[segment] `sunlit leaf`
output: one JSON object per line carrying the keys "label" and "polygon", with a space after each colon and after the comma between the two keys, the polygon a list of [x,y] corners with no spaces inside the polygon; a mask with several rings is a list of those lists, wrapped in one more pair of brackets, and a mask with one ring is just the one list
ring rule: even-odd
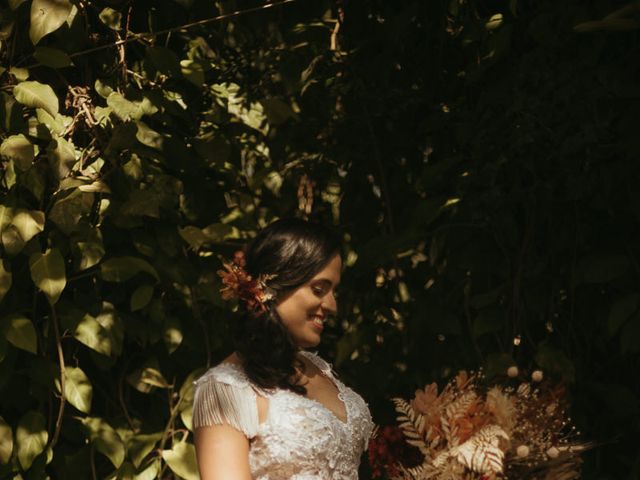
{"label": "sunlit leaf", "polygon": [[10,223],[16,228],[22,239],[26,242],[44,230],[45,217],[44,212],[34,210],[16,209],[13,213],[13,217]]}
{"label": "sunlit leaf", "polygon": [[9,463],[13,450],[14,443],[13,438],[13,433],[11,428],[6,422],[0,415],[0,464],[5,464]]}
{"label": "sunlit leaf", "polygon": [[162,432],[156,432],[158,433],[146,434],[138,434],[131,437],[127,443],[127,448],[128,454],[136,468],[139,468],[143,461],[156,445],[162,437]]}
{"label": "sunlit leaf", "polygon": [[99,18],[105,25],[113,30],[121,30],[121,25],[122,15],[120,12],[109,7],[105,7],[99,14]]}
{"label": "sunlit leaf", "polygon": [[50,143],[47,149],[47,153],[49,154],[51,163],[57,174],[59,180],[68,176],[76,162],[76,152],[72,143],[61,137],[59,137]]}
{"label": "sunlit leaf", "polygon": [[79,322],[72,327],[72,331],[75,338],[82,343],[93,350],[106,356],[110,356],[112,352],[112,338],[102,325],[92,316],[86,313]]}
{"label": "sunlit leaf", "polygon": [[56,224],[64,233],[68,235],[75,231],[79,226],[79,222],[82,217],[90,214],[92,210],[94,199],[94,194],[82,192],[80,189],[76,189],[69,194],[60,198],[59,200],[55,202],[49,213],[48,218]]}
{"label": "sunlit leaf", "polygon": [[138,103],[132,102],[128,100],[121,94],[114,91],[107,98],[107,104],[120,119],[124,121],[133,120],[139,120],[144,114],[144,112]]}
{"label": "sunlit leaf", "polygon": [[35,81],[25,81],[16,85],[13,90],[13,94],[16,100],[24,105],[34,108],[42,108],[53,117],[57,115],[59,107],[58,99],[52,88],[48,85]]}
{"label": "sunlit leaf", "polygon": [[125,456],[125,447],[121,438],[111,426],[111,425],[101,418],[95,417],[88,417],[81,420],[87,431],[91,442],[99,452],[106,456],[111,462],[116,469],[123,463]]}
{"label": "sunlit leaf", "polygon": [[17,168],[22,171],[27,170],[31,165],[35,157],[35,147],[24,135],[20,134],[7,137],[0,146],[0,155],[3,159],[13,161]]}
{"label": "sunlit leaf", "polygon": [[169,353],[172,353],[181,345],[183,338],[182,326],[179,320],[180,319],[170,316],[165,317],[163,337],[166,346]]}
{"label": "sunlit leaf", "polygon": [[40,413],[35,411],[29,411],[19,421],[16,431],[16,436],[17,454],[20,464],[24,470],[28,470],[31,466],[36,457],[42,453],[46,447],[48,436],[47,431],[45,427],[46,423],[44,416]]}
{"label": "sunlit leaf", "polygon": [[85,373],[80,368],[74,367],[67,367],[65,370],[65,396],[69,403],[84,413],[90,413],[93,393],[93,389],[91,383]]}
{"label": "sunlit leaf", "polygon": [[80,259],[78,269],[80,271],[90,268],[98,264],[105,254],[105,250],[100,230],[97,228],[82,236],[80,240],[75,244],[80,255]]}
{"label": "sunlit leaf", "polygon": [[36,253],[30,256],[29,261],[31,277],[36,286],[46,295],[51,304],[55,304],[59,298],[66,285],[66,277],[64,260],[58,249],[52,248],[43,253]]}
{"label": "sunlit leaf", "polygon": [[7,268],[7,264],[5,260],[0,259],[0,302],[2,301],[7,293],[10,289],[12,284],[12,272]]}
{"label": "sunlit leaf", "polygon": [[502,13],[497,13],[499,14],[495,14],[486,22],[485,27],[488,30],[494,30],[501,26],[504,20]]}
{"label": "sunlit leaf", "polygon": [[27,351],[34,354],[37,354],[37,335],[33,323],[26,317],[18,315],[12,315],[1,320],[2,331],[7,341],[8,341],[16,347]]}
{"label": "sunlit leaf", "polygon": [[31,40],[34,45],[38,43],[42,37],[58,29],[64,24],[72,10],[72,3],[67,0],[33,0],[31,7],[29,35]]}
{"label": "sunlit leaf", "polygon": [[177,475],[187,480],[199,480],[199,477],[194,446],[186,442],[180,442],[175,444],[171,450],[162,450],[162,457],[167,463],[172,471]]}

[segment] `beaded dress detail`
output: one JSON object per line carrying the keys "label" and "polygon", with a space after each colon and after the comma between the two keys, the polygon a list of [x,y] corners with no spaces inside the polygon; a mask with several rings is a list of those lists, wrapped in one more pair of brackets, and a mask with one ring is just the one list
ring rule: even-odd
{"label": "beaded dress detail", "polygon": [[[326,407],[317,401],[284,389],[262,390],[252,385],[240,365],[224,363],[210,369],[195,382],[194,413],[194,427],[226,423],[242,431],[250,441],[249,461],[253,479],[259,480],[354,480],[358,478],[358,468],[361,456],[366,447],[373,428],[373,423],[367,405],[361,397],[335,377],[329,364],[315,354],[302,351],[303,355],[317,366],[326,377],[333,381],[339,392],[338,398],[343,402],[346,413],[346,422],[340,419]],[[269,403],[267,416],[264,422],[258,423],[256,394],[267,398]]]}

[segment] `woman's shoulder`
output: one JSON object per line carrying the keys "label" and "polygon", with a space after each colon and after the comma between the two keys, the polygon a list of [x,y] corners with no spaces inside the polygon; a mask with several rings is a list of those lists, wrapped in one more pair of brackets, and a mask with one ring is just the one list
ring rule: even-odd
{"label": "woman's shoulder", "polygon": [[222,383],[239,387],[250,387],[250,382],[245,372],[241,362],[237,354],[233,353],[216,365],[210,368],[194,382],[197,386],[206,383]]}
{"label": "woman's shoulder", "polygon": [[326,375],[331,375],[335,376],[332,364],[323,359],[319,354],[306,350],[302,350],[298,353],[312,363],[318,368]]}

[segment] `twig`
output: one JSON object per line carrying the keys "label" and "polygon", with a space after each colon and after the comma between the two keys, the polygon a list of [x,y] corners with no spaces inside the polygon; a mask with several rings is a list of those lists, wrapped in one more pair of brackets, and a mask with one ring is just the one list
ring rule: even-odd
{"label": "twig", "polygon": [[[158,452],[161,454],[169,437],[172,436],[170,432],[171,432],[175,420],[179,412],[179,408],[182,402],[183,397],[179,397],[177,402],[172,408],[170,412],[170,417],[164,430],[163,435],[158,448]],[[162,468],[158,478],[163,478],[165,472],[167,467],[166,462]],[[169,392],[169,405],[171,403],[174,393],[172,388]]]}
{"label": "twig", "polygon": [[51,313],[55,336],[60,370],[60,383],[61,393],[60,404],[57,417],[54,435],[49,446],[52,450],[57,442],[60,434],[66,401],[65,394],[65,380],[66,372],[64,354],[62,347],[57,315],[55,308],[52,304],[51,307]]}
{"label": "twig", "polygon": [[[70,59],[90,54],[107,49],[118,47],[125,44],[152,36],[153,37],[183,30],[234,17],[249,13],[268,9],[297,1],[298,0],[281,0],[281,1],[263,5],[258,7],[251,8],[209,18],[186,24],[153,32],[136,33],[124,39],[108,44],[80,51],[75,53],[69,54]],[[33,68],[41,64],[37,63],[26,68]]]}
{"label": "twig", "polygon": [[96,444],[92,443],[90,449],[90,463],[92,476],[92,480],[98,480],[95,463],[95,445]]}

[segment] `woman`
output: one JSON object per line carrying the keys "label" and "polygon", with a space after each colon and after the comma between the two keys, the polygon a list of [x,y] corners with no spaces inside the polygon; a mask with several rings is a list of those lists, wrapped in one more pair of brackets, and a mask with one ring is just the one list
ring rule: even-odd
{"label": "woman", "polygon": [[211,369],[197,381],[194,402],[195,446],[202,480],[247,479],[345,480],[356,479],[360,457],[366,446],[373,426],[368,408],[363,399],[335,377],[329,364],[306,349],[318,346],[326,317],[336,312],[335,290],[340,282],[341,269],[340,242],[327,228],[300,220],[289,219],[275,222],[262,230],[249,246],[243,257],[237,258],[221,275],[226,286],[223,290],[224,297],[237,296],[243,312],[236,338],[236,351],[217,366]]}

